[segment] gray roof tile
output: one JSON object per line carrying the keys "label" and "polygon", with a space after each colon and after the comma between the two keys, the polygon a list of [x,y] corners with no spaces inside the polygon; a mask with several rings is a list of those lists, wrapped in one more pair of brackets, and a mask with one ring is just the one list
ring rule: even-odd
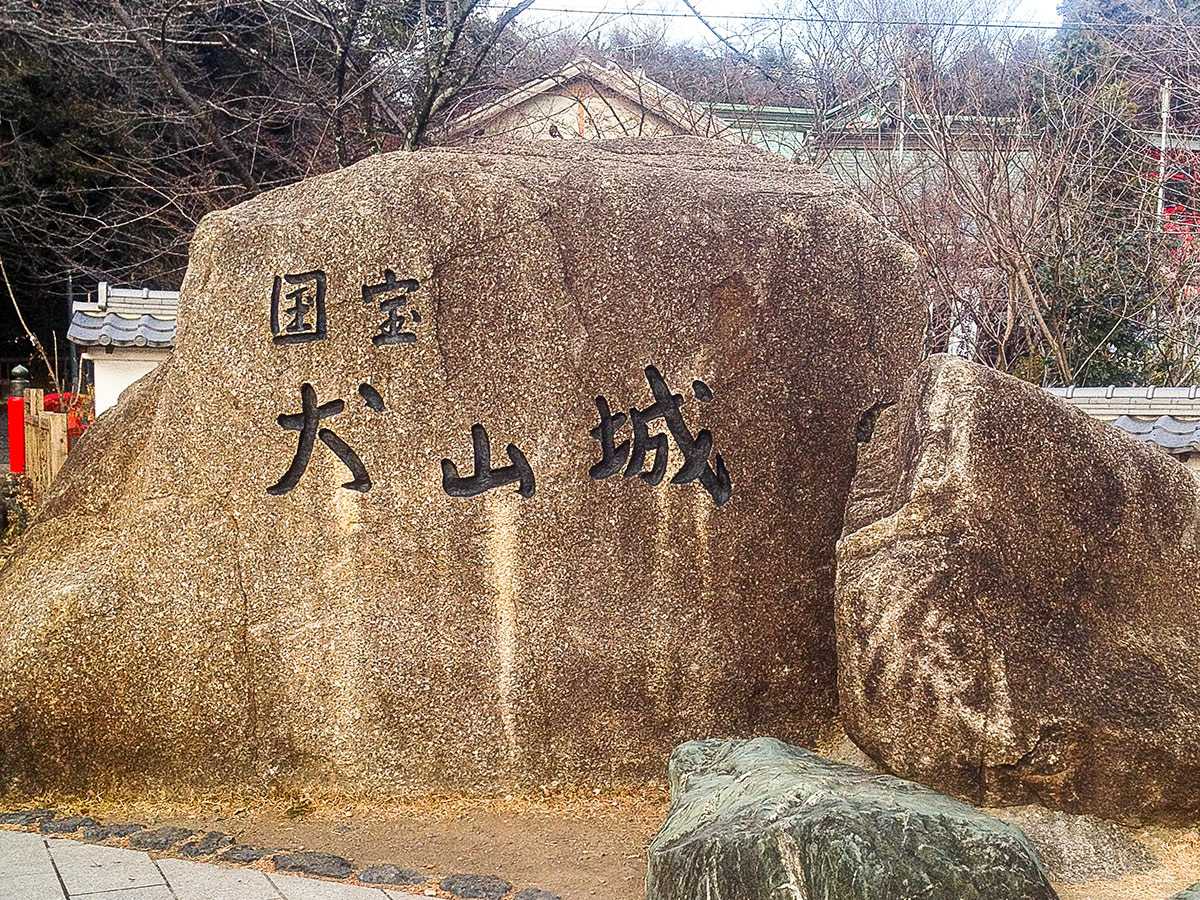
{"label": "gray roof tile", "polygon": [[1137,419],[1124,414],[1111,423],[1141,441],[1155,444],[1169,452],[1177,452],[1200,451],[1200,420],[1185,421],[1165,414],[1151,421]]}
{"label": "gray roof tile", "polygon": [[67,336],[72,342],[84,346],[149,347],[160,348],[173,346],[177,321],[173,318],[161,318],[149,315],[126,316],[115,313],[102,313],[77,310],[73,313]]}

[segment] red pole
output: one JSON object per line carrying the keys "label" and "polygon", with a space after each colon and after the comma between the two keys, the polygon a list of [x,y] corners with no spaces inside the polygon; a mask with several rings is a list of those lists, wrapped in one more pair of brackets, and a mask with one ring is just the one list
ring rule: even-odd
{"label": "red pole", "polygon": [[10,472],[21,475],[25,470],[24,411],[24,401],[22,397],[11,397],[7,399],[8,421],[8,439]]}

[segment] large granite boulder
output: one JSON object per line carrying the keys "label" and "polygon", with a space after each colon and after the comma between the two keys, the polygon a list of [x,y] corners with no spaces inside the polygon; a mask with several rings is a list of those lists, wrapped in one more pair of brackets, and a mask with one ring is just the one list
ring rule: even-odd
{"label": "large granite boulder", "polygon": [[656,773],[673,744],[692,735],[771,733],[813,740],[835,718],[834,551],[854,465],[856,429],[865,412],[896,397],[919,354],[924,312],[913,288],[914,258],[827,179],[751,149],[697,139],[567,145],[530,144],[386,155],[270,193],[202,221],[192,246],[174,357],[97,422],[66,466],[23,546],[0,575],[0,745],[6,777],[30,784],[94,784],[100,779],[269,778],[386,793],[413,788],[491,789],[535,779],[634,781]]}
{"label": "large granite boulder", "polygon": [[699,740],[677,747],[670,761],[671,803],[668,817],[649,849],[647,900],[777,900],[784,897],[835,900],[1046,900],[1057,897],[1041,869],[1036,853],[1019,829],[936,792],[897,778],[875,775],[769,738],[744,741]]}
{"label": "large granite boulder", "polygon": [[1122,820],[1195,821],[1200,808],[1200,481],[1171,458],[1068,406],[1032,385],[958,359],[941,357],[923,363],[900,404],[885,411],[862,451],[838,559],[837,612],[841,709],[846,731],[867,753],[891,771],[986,806],[1029,802]]}

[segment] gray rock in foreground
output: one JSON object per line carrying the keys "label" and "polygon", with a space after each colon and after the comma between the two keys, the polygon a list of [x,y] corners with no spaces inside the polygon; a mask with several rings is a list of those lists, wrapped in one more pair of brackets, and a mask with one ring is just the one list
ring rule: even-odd
{"label": "gray rock in foreground", "polygon": [[1170,900],[1200,900],[1200,883],[1197,883],[1173,896]]}
{"label": "gray rock in foreground", "polygon": [[1019,829],[917,784],[824,760],[815,754],[768,737],[745,741],[700,740],[677,747],[670,761],[671,805],[667,819],[649,847],[647,900],[775,900],[780,897],[853,900],[1057,900],[1032,847]]}

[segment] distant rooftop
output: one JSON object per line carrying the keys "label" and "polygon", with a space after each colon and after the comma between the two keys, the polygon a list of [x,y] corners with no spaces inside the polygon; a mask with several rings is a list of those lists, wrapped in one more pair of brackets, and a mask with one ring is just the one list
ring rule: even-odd
{"label": "distant rooftop", "polygon": [[178,308],[179,292],[132,288],[113,287],[106,282],[99,282],[95,301],[77,302],[73,305],[72,317],[67,336],[69,340],[83,347],[126,347],[169,348],[174,344]]}
{"label": "distant rooftop", "polygon": [[1049,392],[1094,418],[1107,422],[1145,443],[1150,443],[1173,455],[1200,452],[1200,384],[1181,387],[1081,387],[1047,388]]}

